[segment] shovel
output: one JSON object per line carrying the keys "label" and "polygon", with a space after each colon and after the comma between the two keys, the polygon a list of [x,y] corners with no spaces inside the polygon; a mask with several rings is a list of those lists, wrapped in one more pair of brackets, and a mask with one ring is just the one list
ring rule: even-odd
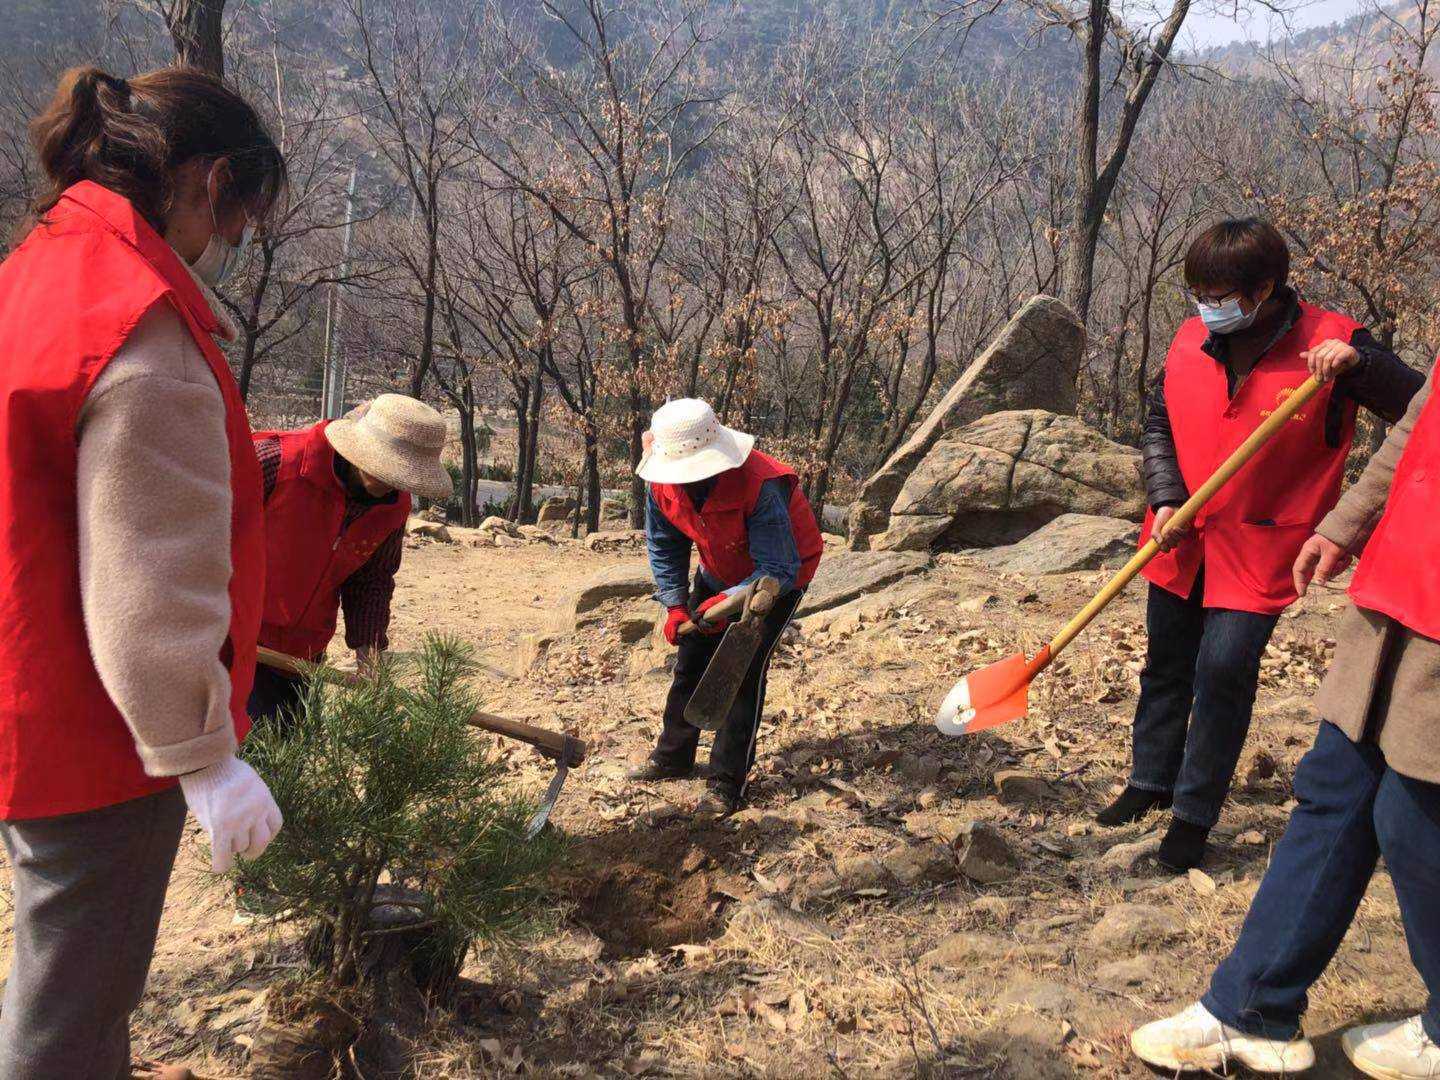
{"label": "shovel", "polygon": [[[935,722],[941,731],[952,737],[980,731],[1022,718],[1028,713],[1028,687],[1160,551],[1157,539],[1153,536],[1083,609],[1031,660],[1020,653],[973,672],[955,684],[942,703]],[[1322,384],[1312,376],[1286,398],[1174,514],[1165,527],[1166,535],[1186,529],[1209,500],[1317,393]]]}

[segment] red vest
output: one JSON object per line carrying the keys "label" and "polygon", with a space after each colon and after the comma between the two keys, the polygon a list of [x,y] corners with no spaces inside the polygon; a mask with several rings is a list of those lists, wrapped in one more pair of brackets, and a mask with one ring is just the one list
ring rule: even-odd
{"label": "red vest", "polygon": [[0,818],[8,820],[52,816],[101,808],[162,790],[175,781],[146,776],[125,722],[101,682],[89,651],[80,598],[76,422],[88,391],[144,314],[161,303],[179,312],[211,368],[225,403],[233,494],[229,637],[221,653],[232,678],[231,710],[239,737],[249,730],[244,708],[252,683],[264,568],[260,474],[241,397],[214,337],[221,325],[182,260],[125,199],[93,182],[77,183],[0,267],[0,502],[0,577],[5,583],[0,592]]}
{"label": "red vest", "polygon": [[260,644],[309,661],[321,658],[335,632],[340,608],[340,586],[398,529],[404,528],[411,506],[411,497],[402,491],[393,502],[376,504],[345,526],[346,492],[335,470],[336,455],[324,433],[328,420],[298,431],[256,433],[255,439],[279,438],[281,459],[274,489],[265,505],[266,544],[268,569]]}
{"label": "red vest", "polygon": [[1357,606],[1386,614],[1420,635],[1440,641],[1440,565],[1434,556],[1435,514],[1440,505],[1440,395],[1432,391],[1411,433],[1404,452],[1393,477],[1385,513],[1364,550],[1349,592]]}
{"label": "red vest", "polygon": [[[1338,499],[1354,428],[1356,405],[1346,403],[1339,446],[1326,445],[1325,426],[1334,384],[1326,386],[1199,513],[1192,535],[1171,552],[1158,555],[1143,572],[1150,581],[1179,596],[1189,596],[1202,565],[1205,571],[1204,606],[1271,614],[1280,612],[1296,599],[1291,570],[1301,547]],[[1360,324],[1338,314],[1303,304],[1300,320],[1259,362],[1230,399],[1224,366],[1201,349],[1208,334],[1199,318],[1186,320],[1173,342],[1166,361],[1164,391],[1182,474],[1190,491],[1196,491],[1214,471],[1309,374],[1301,352],[1331,337],[1347,342]],[[1140,543],[1149,539],[1154,513],[1148,513]]]}
{"label": "red vest", "polygon": [[823,540],[816,519],[791,467],[755,449],[740,467],[722,473],[698,513],[682,485],[656,483],[650,486],[656,503],[665,517],[696,544],[703,569],[726,588],[741,583],[756,570],[750,555],[746,522],[758,502],[762,485],[769,479],[784,478],[790,485],[789,515],[801,566],[795,585],[799,588],[808,585],[814,575],[823,551]]}

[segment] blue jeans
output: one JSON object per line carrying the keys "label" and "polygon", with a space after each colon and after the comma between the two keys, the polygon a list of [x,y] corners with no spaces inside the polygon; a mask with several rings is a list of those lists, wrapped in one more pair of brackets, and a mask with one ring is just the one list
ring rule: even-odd
{"label": "blue jeans", "polygon": [[1373,876],[1378,856],[1384,856],[1398,900],[1411,958],[1430,994],[1422,1021],[1432,1040],[1440,1039],[1440,786],[1405,777],[1390,769],[1374,743],[1355,744],[1333,724],[1322,722],[1314,745],[1298,767],[1293,783],[1298,804],[1277,847],[1232,951],[1215,972],[1204,1004],[1220,1021],[1252,1035],[1285,1039],[1296,1036],[1310,989],[1335,955]]}
{"label": "blue jeans", "polygon": [[1147,610],[1148,652],[1133,729],[1133,763],[1130,785],[1143,790],[1173,794],[1173,812],[1176,818],[1209,829],[1217,822],[1247,735],[1258,685],[1260,663],[1279,616],[1203,607],[1203,573],[1187,600],[1151,584]]}

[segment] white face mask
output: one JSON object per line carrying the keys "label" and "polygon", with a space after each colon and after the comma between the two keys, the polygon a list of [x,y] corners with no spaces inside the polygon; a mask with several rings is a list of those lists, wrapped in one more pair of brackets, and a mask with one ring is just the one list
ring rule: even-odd
{"label": "white face mask", "polygon": [[1197,310],[1207,329],[1213,333],[1223,335],[1246,329],[1253,324],[1260,309],[1258,304],[1248,313],[1243,311],[1238,298],[1233,297],[1218,304],[1213,304],[1202,301],[1196,301]]}
{"label": "white face mask", "polygon": [[191,265],[197,276],[212,288],[219,288],[240,262],[252,239],[255,227],[253,222],[246,220],[239,245],[232,245],[220,235],[213,199],[206,190],[212,214],[212,223],[215,229],[201,254]]}

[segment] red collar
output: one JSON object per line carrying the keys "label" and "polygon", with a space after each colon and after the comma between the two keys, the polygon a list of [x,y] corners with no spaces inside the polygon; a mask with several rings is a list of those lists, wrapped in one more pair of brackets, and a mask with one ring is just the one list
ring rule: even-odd
{"label": "red collar", "polygon": [[69,203],[91,214],[109,231],[135,249],[169,285],[178,303],[185,308],[204,332],[212,334],[221,333],[223,327],[193,276],[174,250],[139,213],[128,199],[94,182],[86,180],[70,186],[61,197],[61,203]]}

